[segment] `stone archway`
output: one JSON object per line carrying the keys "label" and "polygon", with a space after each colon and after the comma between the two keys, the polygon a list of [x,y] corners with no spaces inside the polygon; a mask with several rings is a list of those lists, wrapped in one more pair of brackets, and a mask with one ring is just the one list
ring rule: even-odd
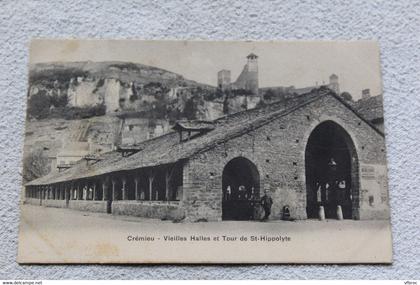
{"label": "stone archway", "polygon": [[359,219],[359,193],[358,160],[355,146],[350,136],[344,128],[332,121],[325,121],[314,128],[309,137],[305,151],[305,168],[306,178],[307,200],[306,209],[308,218],[318,218],[318,212],[320,205],[324,206],[325,214],[326,218],[337,219],[337,206],[340,205],[342,209],[344,219]]}
{"label": "stone archway", "polygon": [[222,179],[223,198],[222,205],[222,220],[253,220],[255,213],[255,204],[259,201],[260,183],[260,179],[258,170],[254,163],[248,159],[243,157],[236,157],[228,162],[224,167]]}

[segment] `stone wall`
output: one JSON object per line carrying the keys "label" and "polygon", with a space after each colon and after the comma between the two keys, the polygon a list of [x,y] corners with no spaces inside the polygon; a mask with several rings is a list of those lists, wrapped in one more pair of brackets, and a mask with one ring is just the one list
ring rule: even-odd
{"label": "stone wall", "polygon": [[185,216],[185,210],[181,207],[179,202],[172,202],[146,201],[139,201],[127,200],[123,201],[119,200],[120,201],[112,201],[112,213],[118,215],[125,215],[142,217],[153,218],[168,220],[182,220]]}
{"label": "stone wall", "polygon": [[69,200],[68,208],[74,209],[77,210],[95,212],[99,212],[106,213],[107,211],[107,201],[102,201],[82,200]]}
{"label": "stone wall", "polygon": [[37,206],[41,205],[41,200],[38,198],[29,198],[25,197],[24,202],[24,204],[37,205]]}
{"label": "stone wall", "polygon": [[[263,126],[224,143],[215,146],[210,150],[195,155],[184,165],[184,203],[187,213],[187,219],[196,220],[204,218],[210,220],[220,220],[222,216],[222,175],[224,166],[232,159],[239,156],[246,157],[256,165],[260,176],[260,194],[265,189],[271,190],[274,201],[271,218],[276,219],[281,218],[283,206],[288,205],[291,213],[291,217],[297,219],[306,219],[306,188],[305,165],[305,148],[310,135],[316,126],[325,121],[333,121],[345,129],[351,138],[357,154],[356,163],[374,165],[374,181],[379,181],[373,186],[361,172],[361,167],[356,168],[358,172],[360,197],[358,219],[389,219],[388,201],[386,181],[386,164],[384,138],[335,98],[331,96],[326,96],[273,121]],[[373,203],[368,203],[371,195],[381,198]]]}
{"label": "stone wall", "polygon": [[60,200],[44,199],[46,200],[42,200],[42,205],[46,207],[62,208],[66,208],[66,201],[64,200]]}

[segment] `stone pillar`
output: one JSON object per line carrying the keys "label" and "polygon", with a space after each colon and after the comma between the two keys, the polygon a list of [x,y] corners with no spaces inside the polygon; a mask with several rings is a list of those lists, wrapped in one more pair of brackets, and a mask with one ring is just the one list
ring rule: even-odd
{"label": "stone pillar", "polygon": [[109,199],[108,196],[108,186],[106,182],[102,182],[102,200],[105,201]]}
{"label": "stone pillar", "polygon": [[81,199],[83,200],[87,200],[88,194],[88,189],[87,184],[84,183],[82,188],[81,191],[82,198]]}
{"label": "stone pillar", "polygon": [[74,200],[74,183],[72,183],[69,185],[70,191],[69,189],[70,193],[70,198],[68,199],[73,200]]}
{"label": "stone pillar", "polygon": [[65,184],[65,190],[64,188],[65,194],[65,199],[67,203],[70,199],[71,191],[71,187],[69,187],[69,186]]}
{"label": "stone pillar", "polygon": [[83,191],[80,186],[80,184],[77,184],[77,196],[78,196],[77,198],[78,200],[82,200]]}
{"label": "stone pillar", "polygon": [[135,187],[135,200],[139,200],[140,196],[139,198],[138,185],[138,178],[136,178],[134,179]]}
{"label": "stone pillar", "polygon": [[93,183],[93,195],[92,200],[97,200],[97,194],[96,187],[96,183]]}
{"label": "stone pillar", "polygon": [[117,199],[117,193],[115,187],[116,181],[114,180],[111,181],[112,185],[112,198],[115,202]]}
{"label": "stone pillar", "polygon": [[319,220],[323,221],[324,219],[325,221],[325,215],[324,208],[323,206],[319,206],[318,215]]}
{"label": "stone pillar", "polygon": [[126,178],[123,178],[122,181],[122,200],[126,200],[128,199],[127,195],[126,182]]}
{"label": "stone pillar", "polygon": [[153,184],[154,176],[149,175],[148,180],[149,178],[149,199],[150,201],[153,200]]}
{"label": "stone pillar", "polygon": [[167,201],[171,200],[169,199],[170,185],[170,172],[168,171],[166,171],[165,176],[165,200]]}

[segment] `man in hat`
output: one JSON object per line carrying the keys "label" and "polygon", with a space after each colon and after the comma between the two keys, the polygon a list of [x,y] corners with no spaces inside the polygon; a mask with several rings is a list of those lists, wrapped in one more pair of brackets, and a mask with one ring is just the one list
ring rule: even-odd
{"label": "man in hat", "polygon": [[273,203],[273,201],[271,197],[271,192],[270,194],[269,190],[265,190],[265,194],[264,195],[261,199],[261,205],[263,208],[265,213],[263,218],[262,221],[267,221],[271,212],[271,207]]}

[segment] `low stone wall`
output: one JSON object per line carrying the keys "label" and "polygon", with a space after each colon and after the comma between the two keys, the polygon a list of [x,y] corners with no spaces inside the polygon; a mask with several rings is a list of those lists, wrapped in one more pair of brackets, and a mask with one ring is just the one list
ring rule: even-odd
{"label": "low stone wall", "polygon": [[360,220],[389,220],[390,218],[390,213],[388,209],[360,209]]}
{"label": "low stone wall", "polygon": [[71,200],[70,199],[68,208],[77,210],[95,212],[99,212],[106,213],[107,207],[107,201],[103,201],[83,200]]}
{"label": "low stone wall", "polygon": [[66,208],[66,201],[64,200],[59,200],[45,199],[47,200],[42,200],[42,205],[46,207],[64,208]]}
{"label": "low stone wall", "polygon": [[145,201],[135,201],[128,200],[123,201],[112,201],[112,213],[118,215],[125,215],[150,218],[155,218],[169,220],[182,220],[185,216],[185,211],[180,207],[179,202],[171,202]]}
{"label": "low stone wall", "polygon": [[40,199],[38,198],[25,198],[24,203],[24,204],[37,205],[37,206],[41,205],[40,203]]}

